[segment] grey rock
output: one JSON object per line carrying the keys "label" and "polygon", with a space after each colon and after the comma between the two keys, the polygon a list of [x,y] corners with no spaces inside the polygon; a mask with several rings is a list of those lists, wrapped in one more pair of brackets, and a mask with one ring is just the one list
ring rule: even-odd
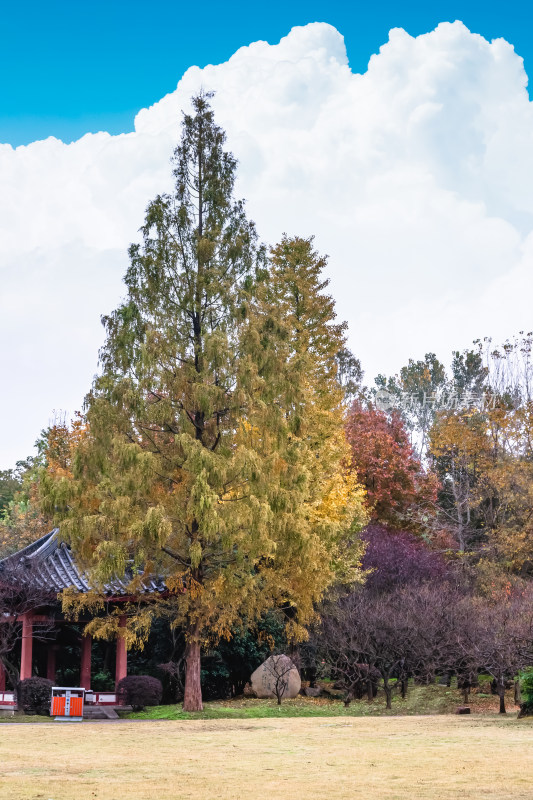
{"label": "grey rock", "polygon": [[252,690],[257,698],[276,698],[276,682],[279,681],[279,686],[282,691],[283,700],[296,698],[301,688],[301,679],[297,669],[289,657],[283,654],[271,656],[252,673],[250,680]]}
{"label": "grey rock", "polygon": [[308,697],[318,697],[322,694],[322,690],[321,687],[307,687],[302,690],[303,694]]}

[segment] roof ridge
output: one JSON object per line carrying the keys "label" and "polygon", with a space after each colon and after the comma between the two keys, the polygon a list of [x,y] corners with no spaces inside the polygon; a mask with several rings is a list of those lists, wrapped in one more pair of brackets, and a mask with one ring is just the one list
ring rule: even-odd
{"label": "roof ridge", "polygon": [[[30,559],[40,559],[45,558],[57,549],[58,545],[58,540],[59,528],[57,527],[44,537],[41,545],[32,551],[27,557]],[[33,544],[38,544],[40,540]],[[25,551],[21,551],[22,554]]]}
{"label": "roof ridge", "polygon": [[[54,591],[61,591],[72,586],[82,593],[92,590],[90,575],[80,569],[68,543],[64,542],[60,536],[60,528],[56,527],[50,532],[24,548],[0,560],[0,571],[5,566],[21,564],[31,565],[35,571],[35,579],[46,585],[52,584]],[[133,577],[126,572],[123,576],[115,575],[101,587],[106,595],[127,596],[129,585]],[[154,593],[167,590],[163,575],[154,574],[146,576],[141,582],[141,591],[147,593]]]}

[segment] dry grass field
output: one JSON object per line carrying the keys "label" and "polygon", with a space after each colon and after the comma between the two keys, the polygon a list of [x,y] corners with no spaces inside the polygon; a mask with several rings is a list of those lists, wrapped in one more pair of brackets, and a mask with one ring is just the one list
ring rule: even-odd
{"label": "dry grass field", "polygon": [[449,800],[502,800],[533,797],[533,720],[517,721],[514,715],[501,720],[496,716],[451,717],[309,718],[197,721],[131,721],[73,724],[58,723],[27,725],[7,724],[0,726],[1,747],[0,794],[2,800],[190,800],[251,800],[258,797],[287,800]]}

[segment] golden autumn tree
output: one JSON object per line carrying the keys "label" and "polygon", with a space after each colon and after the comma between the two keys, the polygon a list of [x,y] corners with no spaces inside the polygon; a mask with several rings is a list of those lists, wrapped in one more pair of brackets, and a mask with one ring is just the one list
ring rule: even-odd
{"label": "golden autumn tree", "polygon": [[469,409],[438,412],[429,436],[430,444],[429,452],[441,484],[439,495],[439,521],[444,530],[448,532],[460,551],[465,551],[480,541],[485,535],[482,504],[487,495],[487,471],[493,462],[486,415],[475,409]]}
{"label": "golden autumn tree", "polygon": [[38,454],[17,463],[17,469],[9,472],[17,476],[16,490],[10,500],[0,512],[0,558],[27,546],[40,537],[51,531],[53,513],[43,513],[39,496],[39,484],[41,469],[45,466],[65,468],[70,456],[79,438],[81,422],[77,419],[71,427],[66,425],[65,420],[59,418],[47,429],[42,431],[35,445]]}
{"label": "golden autumn tree", "polygon": [[499,564],[500,568],[529,578],[533,575],[533,521],[532,517],[533,483],[533,333],[523,333],[495,348],[490,338],[484,341],[490,397],[487,410],[487,425],[492,457],[486,480],[490,490],[490,499],[485,504],[485,521],[487,532],[487,548],[490,558]]}
{"label": "golden autumn tree", "polygon": [[430,453],[441,481],[438,506],[438,517],[443,531],[447,531],[460,551],[471,550],[482,552],[485,559],[494,562],[499,570],[530,573],[533,569],[533,525],[531,521],[531,510],[533,499],[533,468],[526,443],[533,432],[528,421],[530,414],[523,408],[514,408],[498,398],[494,407],[482,411],[475,409],[439,413],[430,434]]}
{"label": "golden autumn tree", "polygon": [[484,477],[485,501],[482,507],[487,538],[487,548],[490,558],[498,562],[501,568],[528,577],[533,576],[533,520],[532,516],[533,500],[533,401],[525,399],[516,404],[500,397],[488,413],[488,435],[492,456]]}
{"label": "golden autumn tree", "polygon": [[[164,578],[169,592],[152,605],[132,606],[126,636],[129,641],[145,636],[150,615],[164,613],[186,633],[185,710],[201,710],[201,645],[230,635],[239,619],[255,620],[269,608],[288,608],[288,635],[300,637],[326,587],[340,576],[352,580],[358,576],[357,543],[352,530],[362,512],[360,493],[344,470],[340,399],[335,384],[335,372],[325,340],[331,322],[332,306],[306,341],[305,318],[289,317],[280,304],[285,292],[273,252],[274,273],[269,276],[264,250],[258,244],[254,225],[247,219],[243,202],[233,199],[236,161],[224,148],[225,134],[215,123],[208,94],[193,97],[194,114],[184,116],[181,141],[174,153],[175,192],[156,198],[147,208],[142,244],[130,247],[131,263],[125,278],[127,298],[104,322],[108,338],[101,353],[102,371],[87,399],[86,428],[77,444],[69,472],[50,468],[42,478],[43,506],[56,509],[61,531],[98,587],[113,575],[132,574],[129,590],[134,598],[143,576],[157,574]],[[116,628],[116,619],[94,620],[90,632],[106,636]],[[89,602],[98,608],[103,599],[97,593],[88,599],[71,595],[64,601],[70,608]],[[353,541],[351,563],[342,564],[347,541]],[[313,283],[308,297],[321,291],[320,283]]]}
{"label": "golden autumn tree", "polygon": [[307,468],[309,495],[306,502],[310,522],[323,544],[323,564],[327,564],[329,555],[340,580],[350,579],[358,568],[361,552],[357,537],[346,537],[346,522],[351,520],[352,532],[359,530],[367,520],[364,491],[352,466],[350,448],[344,433],[345,393],[338,376],[339,353],[345,352],[345,323],[337,323],[333,299],[325,292],[329,282],[323,274],[328,260],[313,249],[313,238],[291,237],[284,235],[280,243],[270,250],[270,277],[259,290],[256,311],[260,316],[264,306],[269,316],[275,314],[283,343],[284,366],[293,383],[288,411],[291,429],[291,441],[301,450],[300,463]]}
{"label": "golden autumn tree", "polygon": [[28,475],[23,475],[24,480],[12,499],[7,504],[0,516],[0,559],[28,545],[50,530],[50,517],[41,513],[38,498],[38,483]]}

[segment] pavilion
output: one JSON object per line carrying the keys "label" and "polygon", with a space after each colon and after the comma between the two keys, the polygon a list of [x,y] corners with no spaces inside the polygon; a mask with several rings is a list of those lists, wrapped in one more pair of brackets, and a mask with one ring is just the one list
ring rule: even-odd
{"label": "pavilion", "polygon": [[[28,574],[36,585],[52,598],[48,605],[28,611],[21,616],[22,628],[20,667],[20,680],[31,678],[34,673],[34,625],[47,623],[59,629],[65,621],[60,609],[59,594],[65,589],[74,587],[78,592],[88,592],[92,588],[88,576],[78,568],[70,548],[62,539],[58,527],[18,552],[0,560],[0,579],[3,571],[21,565],[28,568]],[[91,659],[92,637],[84,634],[81,638],[80,657],[80,680],[78,685],[86,690],[86,702],[98,705],[113,705],[117,703],[116,692],[91,692]],[[122,579],[116,578],[105,585],[104,590],[108,602],[117,605],[131,599],[128,589],[129,579],[125,574]],[[116,646],[115,671],[115,690],[119,681],[127,675],[127,651],[124,637],[118,636]],[[46,677],[56,683],[56,657],[58,645],[54,642],[47,644]],[[15,703],[13,692],[6,692],[6,676],[4,666],[0,661],[0,707]],[[142,592],[148,594],[159,593],[167,589],[161,579],[143,581]],[[126,614],[121,614],[119,624],[121,628],[126,626]]]}

